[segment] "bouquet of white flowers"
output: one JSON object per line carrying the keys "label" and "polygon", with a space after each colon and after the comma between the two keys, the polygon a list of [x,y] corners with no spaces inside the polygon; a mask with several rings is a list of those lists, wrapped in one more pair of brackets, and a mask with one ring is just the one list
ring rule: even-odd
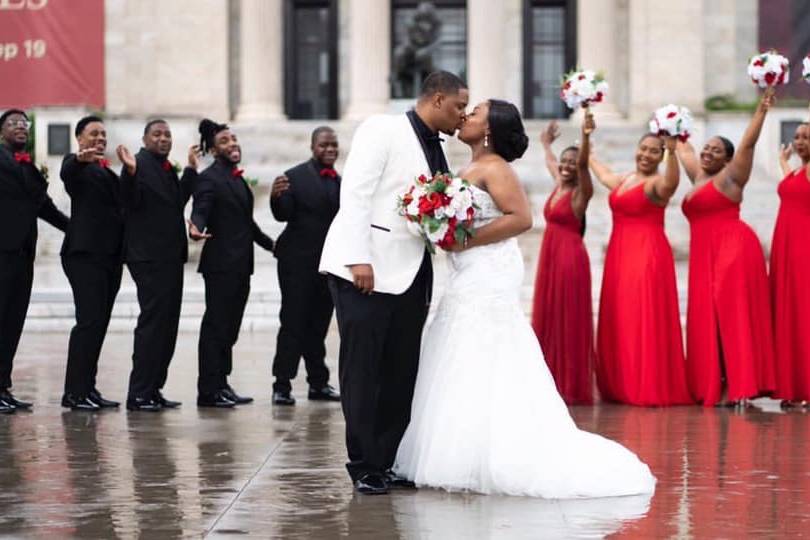
{"label": "bouquet of white flowers", "polygon": [[650,132],[665,136],[675,136],[684,143],[690,137],[692,128],[692,120],[690,112],[686,107],[681,107],[671,104],[669,104],[656,110],[652,118],[649,123]]}
{"label": "bouquet of white flowers", "polygon": [[761,88],[785,84],[789,81],[789,62],[787,58],[772,50],[752,57],[748,66],[748,74],[751,78],[753,82]]}
{"label": "bouquet of white flowers", "polygon": [[803,59],[803,67],[802,76],[805,81],[810,85],[810,53]]}
{"label": "bouquet of white flowers", "polygon": [[561,98],[571,110],[579,106],[588,107],[592,104],[602,102],[608,89],[608,84],[602,75],[589,70],[568,72],[563,78],[560,94]]}

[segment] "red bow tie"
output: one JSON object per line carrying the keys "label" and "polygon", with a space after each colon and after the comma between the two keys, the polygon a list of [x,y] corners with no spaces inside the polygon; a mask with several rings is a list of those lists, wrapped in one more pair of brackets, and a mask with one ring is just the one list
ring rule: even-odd
{"label": "red bow tie", "polygon": [[337,177],[337,172],[332,168],[324,168],[320,170],[320,176],[323,177],[328,177],[333,179]]}
{"label": "red bow tie", "polygon": [[172,170],[173,168],[171,164],[168,160],[164,160],[162,163],[162,166],[163,170],[168,172]]}
{"label": "red bow tie", "polygon": [[19,163],[32,163],[32,160],[30,154],[26,152],[15,152],[14,155],[14,159]]}
{"label": "red bow tie", "polygon": [[237,168],[233,168],[231,173],[233,178],[236,178],[241,179],[243,176],[244,170],[242,169]]}
{"label": "red bow tie", "polygon": [[109,160],[105,159],[99,159],[98,162],[99,166],[106,169],[110,167],[110,163]]}

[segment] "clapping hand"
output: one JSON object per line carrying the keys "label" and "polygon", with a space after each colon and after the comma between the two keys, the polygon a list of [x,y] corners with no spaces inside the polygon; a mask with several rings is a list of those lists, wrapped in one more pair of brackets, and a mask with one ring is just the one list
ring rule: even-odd
{"label": "clapping hand", "polygon": [[199,157],[201,154],[200,145],[193,145],[189,147],[188,156],[188,167],[197,170],[199,165]]}
{"label": "clapping hand", "polygon": [[279,197],[290,188],[289,179],[285,175],[281,175],[276,177],[272,185],[271,192],[271,198],[275,199]]}
{"label": "clapping hand", "polygon": [[116,153],[119,159],[126,168],[130,175],[134,175],[137,167],[137,163],[135,158],[127,147],[123,145],[119,145],[116,149]]}
{"label": "clapping hand", "polygon": [[79,162],[86,163],[92,163],[100,159],[95,148],[91,147],[92,148],[86,148],[78,151],[76,155]]}

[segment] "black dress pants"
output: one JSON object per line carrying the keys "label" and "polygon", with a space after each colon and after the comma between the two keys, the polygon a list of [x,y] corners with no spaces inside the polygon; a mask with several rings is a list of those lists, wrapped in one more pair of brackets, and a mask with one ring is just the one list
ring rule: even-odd
{"label": "black dress pants", "polygon": [[318,272],[318,258],[283,258],[278,261],[278,277],[281,294],[280,327],[277,337],[276,353],[273,362],[272,372],[275,380],[273,387],[274,391],[288,392],[292,389],[290,381],[296,377],[301,356],[303,356],[307,373],[307,381],[310,387],[320,389],[327,385],[329,380],[329,371],[325,363],[325,340],[332,317],[333,303],[329,290],[327,277]]}
{"label": "black dress pants", "polygon": [[11,375],[13,368],[13,362],[22,332],[25,319],[30,299],[33,275],[33,256],[21,251],[15,252],[0,252],[0,390],[5,390],[12,387]]}
{"label": "black dress pants", "polygon": [[250,274],[212,273],[203,275],[205,286],[206,309],[202,319],[198,350],[199,373],[198,382],[198,394],[203,395],[212,395],[225,388],[228,383],[227,378],[232,370],[232,349],[237,340],[250,288]]}
{"label": "black dress pants", "polygon": [[128,397],[150,399],[165,385],[169,366],[175,350],[181,309],[183,281],[183,261],[149,261],[128,263],[128,267],[137,288],[137,295],[140,311],[134,334],[133,367],[130,375]]}
{"label": "black dress pants", "polygon": [[341,340],[339,363],[340,387],[346,427],[346,442],[349,459],[347,470],[354,481],[366,473],[382,473],[393,465],[398,446],[410,420],[410,412],[419,360],[422,331],[429,310],[433,277],[430,256],[426,253],[413,284],[401,295],[377,293],[366,295],[357,290],[351,282],[329,275],[329,285],[334,301]]}
{"label": "black dress pants", "polygon": [[116,296],[120,286],[123,267],[119,256],[111,256],[84,254],[62,256],[62,265],[73,291],[76,322],[70,334],[64,392],[83,398],[96,387],[96,380],[99,357],[109,324]]}

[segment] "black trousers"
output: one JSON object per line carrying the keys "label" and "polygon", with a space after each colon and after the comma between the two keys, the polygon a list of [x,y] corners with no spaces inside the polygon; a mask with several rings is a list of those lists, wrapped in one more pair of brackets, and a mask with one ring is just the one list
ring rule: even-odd
{"label": "black trousers", "polygon": [[205,285],[206,309],[202,319],[198,350],[199,373],[198,380],[198,393],[202,395],[211,395],[223,389],[227,384],[227,378],[232,370],[232,349],[237,340],[250,288],[250,275],[224,273],[203,274]]}
{"label": "black trousers", "polygon": [[301,356],[303,356],[307,373],[307,381],[310,387],[320,389],[328,384],[330,374],[325,362],[326,349],[325,340],[332,317],[333,303],[329,290],[327,277],[318,273],[318,260],[302,259],[279,259],[278,264],[278,277],[281,294],[280,327],[277,337],[276,353],[273,361],[272,372],[276,380],[273,386],[274,391],[290,392],[291,388],[290,381],[296,377]]}
{"label": "black trousers", "polygon": [[183,261],[150,261],[128,263],[128,267],[136,286],[140,312],[134,334],[133,367],[130,375],[128,397],[150,399],[165,385],[169,366],[175,350],[181,309],[183,281]]}
{"label": "black trousers", "polygon": [[62,265],[73,291],[76,322],[70,334],[64,392],[79,396],[85,396],[96,387],[97,370],[100,352],[105,338],[116,296],[120,287],[123,266],[118,256],[86,255],[85,254],[62,256]]}
{"label": "black trousers", "polygon": [[410,419],[410,412],[419,360],[422,331],[428,313],[432,289],[433,274],[429,256],[427,252],[415,280],[402,295],[379,294],[365,295],[358,291],[351,282],[333,276],[329,276],[329,285],[334,301],[341,340],[339,363],[340,386],[346,427],[346,442],[349,459],[347,470],[354,481],[365,473],[385,471],[393,465],[398,446]]}
{"label": "black trousers", "polygon": [[25,319],[30,299],[33,275],[33,256],[22,252],[0,252],[0,390],[5,390],[12,386],[11,376],[13,368],[13,362],[22,332]]}

